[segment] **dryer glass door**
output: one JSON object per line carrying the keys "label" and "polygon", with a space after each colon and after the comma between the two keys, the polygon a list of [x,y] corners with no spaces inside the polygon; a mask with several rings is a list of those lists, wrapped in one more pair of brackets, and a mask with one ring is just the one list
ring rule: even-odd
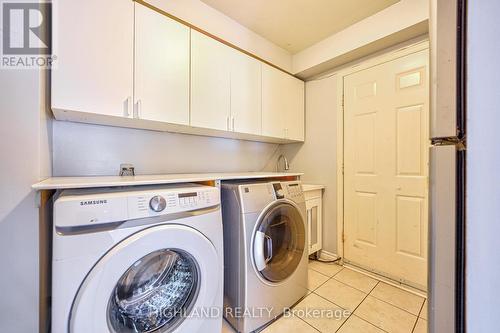
{"label": "dryer glass door", "polygon": [[270,207],[258,224],[254,237],[253,252],[255,265],[262,277],[271,282],[277,283],[286,279],[295,271],[301,260],[305,247],[305,227],[303,219],[297,208],[292,204],[285,202],[280,202]]}

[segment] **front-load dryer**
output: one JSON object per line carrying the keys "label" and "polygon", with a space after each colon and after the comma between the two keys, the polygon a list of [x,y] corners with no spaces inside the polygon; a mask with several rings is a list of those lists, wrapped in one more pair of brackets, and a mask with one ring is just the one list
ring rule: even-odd
{"label": "front-load dryer", "polygon": [[262,328],[306,295],[307,291],[307,266],[308,262],[306,246],[307,241],[305,216],[306,212],[304,196],[299,180],[289,182],[257,183],[222,183],[222,206],[224,231],[225,263],[224,276],[225,280],[224,303],[224,314],[229,323],[239,332],[248,333]]}
{"label": "front-load dryer", "polygon": [[52,333],[126,333],[130,332],[181,333],[221,332],[223,284],[223,243],[219,188],[187,184],[150,187],[118,188],[113,189],[69,190],[61,192],[54,203],[52,329]]}

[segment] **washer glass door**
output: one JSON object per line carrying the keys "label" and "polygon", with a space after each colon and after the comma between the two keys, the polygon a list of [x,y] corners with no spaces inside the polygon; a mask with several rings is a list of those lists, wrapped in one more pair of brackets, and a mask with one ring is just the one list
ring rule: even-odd
{"label": "washer glass door", "polygon": [[300,263],[305,247],[305,227],[303,219],[297,208],[292,204],[285,202],[280,202],[270,207],[258,223],[254,236],[253,251],[255,265],[262,277],[271,282],[276,283],[280,282],[291,276]]}
{"label": "washer glass door", "polygon": [[162,249],[151,253],[138,260],[122,275],[112,293],[108,305],[108,313],[110,326],[116,332],[151,332],[156,331],[167,332],[179,322],[184,315],[188,313],[195,300],[198,289],[199,274],[196,262],[189,254],[184,251],[176,249]]}
{"label": "washer glass door", "polygon": [[[132,234],[118,243],[102,256],[84,279],[74,299],[69,315],[68,332],[73,333],[103,332],[120,333],[141,333],[197,332],[208,318],[197,314],[201,310],[210,308],[214,306],[222,285],[221,276],[222,267],[219,255],[211,241],[198,231],[190,227],[172,224],[150,227]],[[199,219],[207,220],[208,216],[200,214]]]}

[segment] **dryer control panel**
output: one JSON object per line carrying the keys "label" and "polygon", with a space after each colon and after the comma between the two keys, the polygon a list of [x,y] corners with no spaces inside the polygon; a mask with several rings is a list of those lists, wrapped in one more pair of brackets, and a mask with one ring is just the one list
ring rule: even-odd
{"label": "dryer control panel", "polygon": [[132,188],[122,188],[83,190],[64,190],[54,204],[54,212],[58,226],[63,227],[83,226],[87,225],[108,223],[186,212],[215,206],[220,204],[220,193],[218,188],[193,184],[185,184],[181,185],[147,186]]}
{"label": "dryer control panel", "polygon": [[289,181],[287,182],[278,182],[272,183],[272,185],[276,199],[288,199],[292,200],[296,202],[304,202],[304,197],[302,189],[301,181]]}

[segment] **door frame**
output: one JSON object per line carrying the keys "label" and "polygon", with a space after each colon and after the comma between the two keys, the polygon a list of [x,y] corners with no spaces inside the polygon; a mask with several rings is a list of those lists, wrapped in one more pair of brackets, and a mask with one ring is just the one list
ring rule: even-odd
{"label": "door frame", "polygon": [[[336,144],[337,172],[337,256],[341,258],[342,264],[344,260],[344,77],[351,74],[415,53],[428,49],[430,46],[428,35],[411,40],[367,59],[362,59],[357,63],[341,69],[333,73],[328,76],[336,75],[336,84],[337,88],[336,95],[337,99],[336,104],[337,128]],[[430,236],[427,240],[430,241]]]}

